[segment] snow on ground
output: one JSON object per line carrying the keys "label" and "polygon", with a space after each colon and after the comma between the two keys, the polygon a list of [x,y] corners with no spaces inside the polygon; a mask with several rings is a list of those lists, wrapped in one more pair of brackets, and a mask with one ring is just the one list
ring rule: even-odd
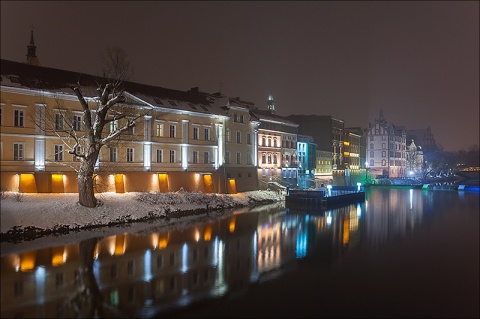
{"label": "snow on ground", "polygon": [[50,194],[40,194],[3,192],[1,198],[1,234],[5,234],[13,229],[38,228],[44,230],[50,230],[65,227],[72,229],[82,229],[90,227],[104,226],[135,221],[144,221],[159,218],[182,215],[182,212],[193,212],[204,213],[219,210],[265,203],[270,203],[285,200],[283,195],[273,191],[254,191],[235,194],[215,194],[193,193],[181,190],[170,193],[147,193],[135,192],[119,194],[115,193],[100,193],[95,195],[100,202],[100,206],[93,208],[82,207],[78,202],[78,193]]}

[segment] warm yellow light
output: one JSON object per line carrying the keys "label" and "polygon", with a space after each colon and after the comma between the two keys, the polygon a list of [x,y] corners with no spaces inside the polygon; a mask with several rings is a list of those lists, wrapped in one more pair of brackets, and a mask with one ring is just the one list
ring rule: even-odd
{"label": "warm yellow light", "polygon": [[20,254],[20,270],[23,272],[29,271],[33,269],[35,267],[36,259],[36,251],[32,251],[34,252],[29,252]]}
{"label": "warm yellow light", "polygon": [[349,223],[349,218],[346,218],[349,216],[346,216],[346,217],[343,224],[343,245],[346,245],[349,241],[349,234],[350,230]]}
{"label": "warm yellow light", "polygon": [[52,248],[52,266],[58,266],[64,264],[66,259],[66,256],[64,247],[56,247]]}
{"label": "warm yellow light", "polygon": [[126,247],[126,235],[124,234],[119,235],[115,236],[115,249],[114,254],[117,255],[122,255],[125,253]]}
{"label": "warm yellow light", "polygon": [[211,226],[207,226],[204,233],[204,240],[206,241],[210,241],[211,239],[212,232],[212,228]]}
{"label": "warm yellow light", "polygon": [[237,216],[233,215],[230,220],[229,225],[229,230],[230,232],[234,232],[235,231],[236,217]]}
{"label": "warm yellow light", "polygon": [[37,191],[36,183],[34,174],[20,174],[19,177],[19,191],[25,193],[36,193]]}
{"label": "warm yellow light", "polygon": [[165,237],[164,239],[160,239],[159,242],[158,246],[160,250],[161,249],[165,249],[167,247],[168,241]]}
{"label": "warm yellow light", "polygon": [[235,194],[237,193],[236,188],[236,184],[235,179],[231,178],[233,179],[229,179],[229,189],[230,187],[229,191],[231,194]]}

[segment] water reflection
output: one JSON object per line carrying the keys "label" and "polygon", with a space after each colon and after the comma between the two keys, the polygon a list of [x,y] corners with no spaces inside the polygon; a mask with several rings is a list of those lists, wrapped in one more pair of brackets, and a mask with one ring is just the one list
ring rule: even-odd
{"label": "water reflection", "polygon": [[[375,249],[406,236],[422,224],[424,218],[438,208],[438,203],[455,203],[462,206],[465,195],[454,192],[435,193],[418,190],[378,188],[367,192],[365,202],[330,210],[312,209],[287,209],[282,202],[246,211],[242,210],[216,220],[182,229],[138,234],[125,233],[103,238],[94,238],[73,244],[5,255],[1,261],[1,317],[28,317],[43,318],[66,317],[125,317],[150,318],[176,307],[182,307],[196,301],[228,294],[241,294],[246,292],[250,285],[274,278],[291,269],[297,261],[313,256],[328,265],[348,251],[363,245]],[[478,211],[478,204],[467,203],[467,209]]]}

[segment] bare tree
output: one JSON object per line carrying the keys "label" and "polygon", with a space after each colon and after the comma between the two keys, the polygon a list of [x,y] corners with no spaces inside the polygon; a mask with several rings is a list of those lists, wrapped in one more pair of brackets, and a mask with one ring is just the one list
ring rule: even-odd
{"label": "bare tree", "polygon": [[[60,161],[65,147],[69,154],[73,154],[73,160],[70,164],[77,174],[79,202],[82,206],[91,207],[97,207],[97,200],[94,194],[94,183],[95,169],[102,146],[111,145],[119,141],[127,132],[131,132],[136,124],[151,110],[138,107],[125,95],[123,86],[128,78],[133,74],[126,55],[120,47],[107,48],[103,56],[104,70],[104,83],[97,83],[96,93],[88,92],[89,87],[82,87],[80,82],[71,87],[81,106],[81,110],[78,110],[78,106],[70,107],[65,105],[64,101],[59,98],[56,99],[56,109],[37,117],[37,126],[47,126],[63,141],[63,146],[55,149],[55,161]],[[38,118],[43,118],[39,122]]]}

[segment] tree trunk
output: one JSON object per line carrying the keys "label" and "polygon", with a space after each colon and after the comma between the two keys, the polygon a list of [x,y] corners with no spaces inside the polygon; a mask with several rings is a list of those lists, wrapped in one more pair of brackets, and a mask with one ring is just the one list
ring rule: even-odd
{"label": "tree trunk", "polygon": [[89,165],[88,161],[81,162],[81,167],[77,177],[78,183],[79,203],[83,206],[92,208],[96,207],[97,201],[94,194],[94,179],[93,181],[94,165]]}

